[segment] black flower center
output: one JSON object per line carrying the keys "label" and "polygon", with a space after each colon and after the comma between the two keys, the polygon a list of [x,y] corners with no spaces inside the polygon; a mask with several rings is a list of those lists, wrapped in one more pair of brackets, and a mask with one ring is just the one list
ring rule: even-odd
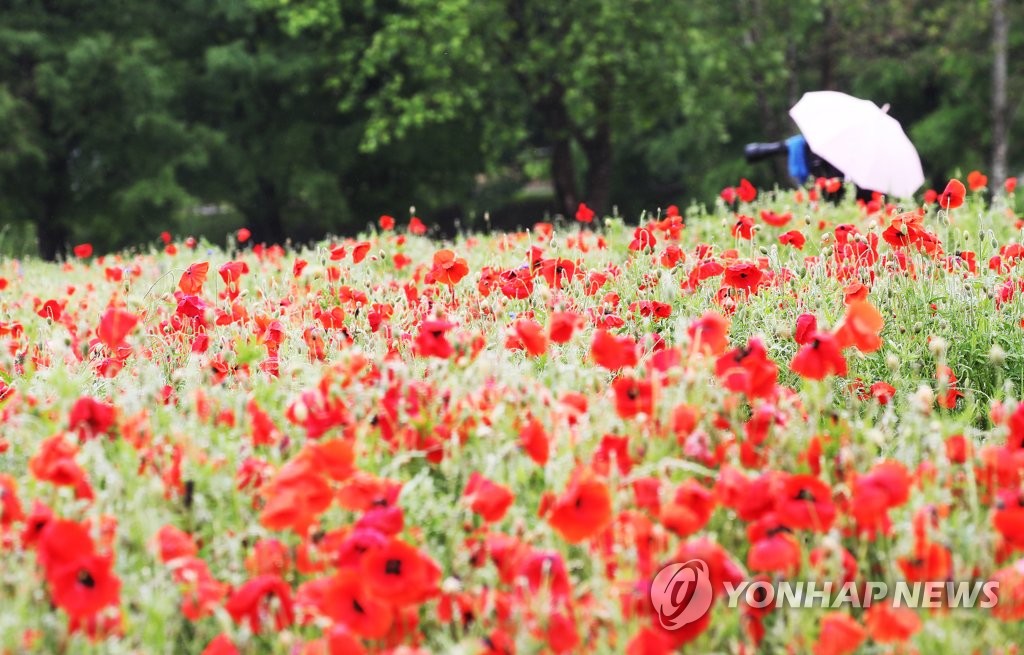
{"label": "black flower center", "polygon": [[96,584],[94,579],[89,571],[83,569],[78,572],[77,577],[77,582],[83,586],[90,589],[95,588]]}
{"label": "black flower center", "polygon": [[389,575],[401,575],[402,562],[398,559],[388,559],[385,565],[385,573]]}
{"label": "black flower center", "polygon": [[795,500],[808,501],[816,501],[813,495],[808,489],[800,489],[798,493],[795,498]]}

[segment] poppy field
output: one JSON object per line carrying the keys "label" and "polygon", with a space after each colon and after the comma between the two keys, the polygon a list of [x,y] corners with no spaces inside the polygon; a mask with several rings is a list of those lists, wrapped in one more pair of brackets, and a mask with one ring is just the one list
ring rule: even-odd
{"label": "poppy field", "polygon": [[[573,221],[536,224],[527,231],[435,239],[425,221],[383,216],[361,235],[301,248],[255,245],[245,229],[221,246],[170,233],[144,252],[97,256],[86,243],[64,264],[8,259],[0,262],[0,652],[11,653],[523,654],[528,653],[1015,653],[1024,636],[1024,255],[1013,182],[993,184],[974,173],[915,205],[826,201],[839,182],[823,180],[811,190],[759,192],[747,183],[726,189],[713,209],[666,207],[627,221],[580,207]],[[727,608],[725,586],[748,581],[998,581],[998,603],[992,608],[930,607]],[[677,630],[664,629],[651,602],[651,582],[664,566],[697,558],[707,563],[714,599],[710,612]]]}

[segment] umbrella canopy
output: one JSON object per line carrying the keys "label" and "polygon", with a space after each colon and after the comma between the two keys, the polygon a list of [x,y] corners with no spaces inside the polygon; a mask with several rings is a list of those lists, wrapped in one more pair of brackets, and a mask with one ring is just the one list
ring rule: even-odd
{"label": "umbrella canopy", "polygon": [[894,197],[910,197],[924,182],[924,175],[918,153],[897,120],[887,114],[888,105],[880,108],[872,102],[834,91],[807,92],[789,112],[813,152],[831,164],[861,188],[878,191]]}

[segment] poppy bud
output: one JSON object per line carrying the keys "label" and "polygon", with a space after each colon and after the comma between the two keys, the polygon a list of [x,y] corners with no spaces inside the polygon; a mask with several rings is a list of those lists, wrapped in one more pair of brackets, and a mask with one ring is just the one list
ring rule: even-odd
{"label": "poppy bud", "polygon": [[937,357],[943,357],[948,349],[948,344],[944,338],[935,336],[931,338],[928,344],[928,347],[933,356]]}
{"label": "poppy bud", "polygon": [[935,400],[934,392],[930,386],[922,384],[911,397],[912,403],[917,410],[923,413],[929,413]]}

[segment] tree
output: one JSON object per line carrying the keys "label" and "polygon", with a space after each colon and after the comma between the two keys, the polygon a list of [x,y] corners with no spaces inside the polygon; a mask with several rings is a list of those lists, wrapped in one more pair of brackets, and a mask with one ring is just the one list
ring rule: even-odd
{"label": "tree", "polygon": [[992,82],[992,129],[993,135],[992,174],[997,182],[1007,178],[1007,168],[1009,117],[1007,91],[1007,78],[1009,39],[1009,18],[1005,0],[991,0],[992,4],[993,55]]}
{"label": "tree", "polygon": [[[636,124],[644,128],[670,114],[678,114],[686,98],[695,92],[687,86],[680,37],[686,10],[678,2],[584,0],[568,3],[552,3],[541,0],[402,0],[398,2],[367,2],[376,28],[369,46],[355,62],[344,52],[336,79],[350,88],[345,104],[362,104],[371,112],[361,147],[368,152],[402,138],[411,130],[430,125],[457,124],[482,134],[488,162],[492,169],[506,163],[526,145],[549,149],[550,171],[559,211],[570,214],[583,199],[601,211],[610,207],[616,150]],[[344,0],[320,0],[314,3],[288,2],[282,16],[295,29],[323,34],[351,29],[351,23],[326,17],[344,15]]]}
{"label": "tree", "polygon": [[42,256],[51,259],[64,254],[70,239],[95,239],[101,248],[119,247],[149,231],[190,201],[190,195],[178,180],[178,170],[203,164],[205,155],[188,126],[172,113],[177,69],[157,35],[166,15],[158,5],[140,2],[111,5],[81,1],[51,2],[24,0],[8,4],[0,31],[0,124],[10,139],[0,151],[0,186],[6,221],[31,221],[35,223]]}

